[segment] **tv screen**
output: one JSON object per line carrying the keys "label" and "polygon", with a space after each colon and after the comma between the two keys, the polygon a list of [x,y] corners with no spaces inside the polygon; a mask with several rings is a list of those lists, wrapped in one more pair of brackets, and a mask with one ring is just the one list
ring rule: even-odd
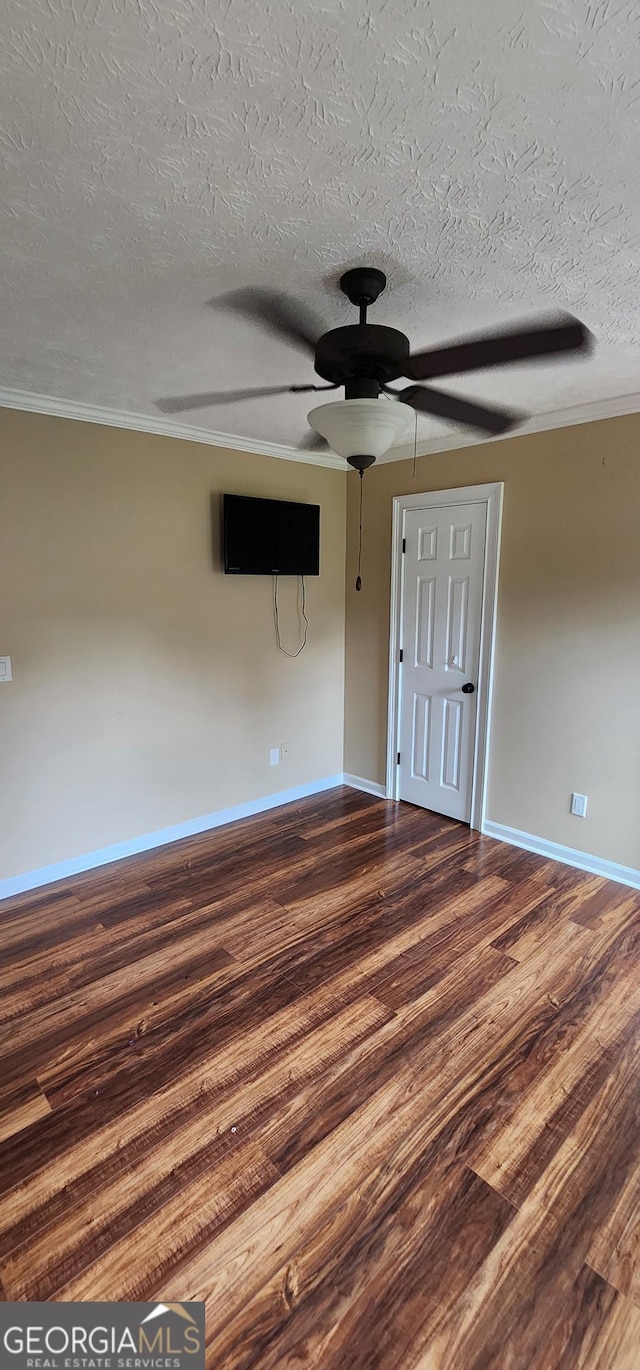
{"label": "tv screen", "polygon": [[316,505],[225,494],[223,498],[223,527],[224,569],[226,574],[264,575],[319,575],[319,549],[320,507]]}

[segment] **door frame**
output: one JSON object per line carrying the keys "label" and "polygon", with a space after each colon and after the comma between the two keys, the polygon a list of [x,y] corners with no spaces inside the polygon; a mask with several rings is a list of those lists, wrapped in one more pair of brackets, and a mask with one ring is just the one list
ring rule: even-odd
{"label": "door frame", "polygon": [[392,520],[391,590],[387,738],[386,795],[388,799],[398,799],[398,769],[397,762],[399,727],[400,675],[399,659],[403,585],[402,544],[405,511],[442,507],[449,505],[483,503],[486,507],[485,558],[481,610],[480,653],[477,686],[477,715],[472,776],[471,829],[482,830],[485,814],[497,608],[498,579],[504,483],[497,482],[393,497]]}

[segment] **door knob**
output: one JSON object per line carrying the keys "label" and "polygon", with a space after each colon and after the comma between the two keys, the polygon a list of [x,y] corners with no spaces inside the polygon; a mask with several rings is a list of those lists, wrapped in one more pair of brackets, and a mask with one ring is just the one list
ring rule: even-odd
{"label": "door knob", "polygon": [[466,694],[471,694],[475,692],[475,687],[473,683],[469,682],[463,684],[461,688],[462,692]]}

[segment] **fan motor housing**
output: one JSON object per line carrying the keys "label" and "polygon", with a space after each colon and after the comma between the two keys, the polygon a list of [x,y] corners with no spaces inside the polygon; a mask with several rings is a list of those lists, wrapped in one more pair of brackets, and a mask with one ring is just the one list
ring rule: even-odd
{"label": "fan motor housing", "polygon": [[376,383],[378,387],[406,373],[405,369],[410,353],[409,339],[398,330],[388,327],[366,323],[346,326],[331,330],[320,337],[316,345],[315,360],[315,370],[324,380],[337,385],[344,385],[351,380],[366,380]]}

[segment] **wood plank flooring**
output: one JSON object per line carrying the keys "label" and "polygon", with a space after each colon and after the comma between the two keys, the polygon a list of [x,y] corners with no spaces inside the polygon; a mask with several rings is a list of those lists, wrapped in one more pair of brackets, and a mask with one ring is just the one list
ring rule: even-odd
{"label": "wood plank flooring", "polygon": [[340,789],[26,895],[0,905],[0,1291],[7,1300],[204,1299],[209,1369],[436,1370],[639,1370],[640,1353],[640,893],[488,840],[436,815]]}

